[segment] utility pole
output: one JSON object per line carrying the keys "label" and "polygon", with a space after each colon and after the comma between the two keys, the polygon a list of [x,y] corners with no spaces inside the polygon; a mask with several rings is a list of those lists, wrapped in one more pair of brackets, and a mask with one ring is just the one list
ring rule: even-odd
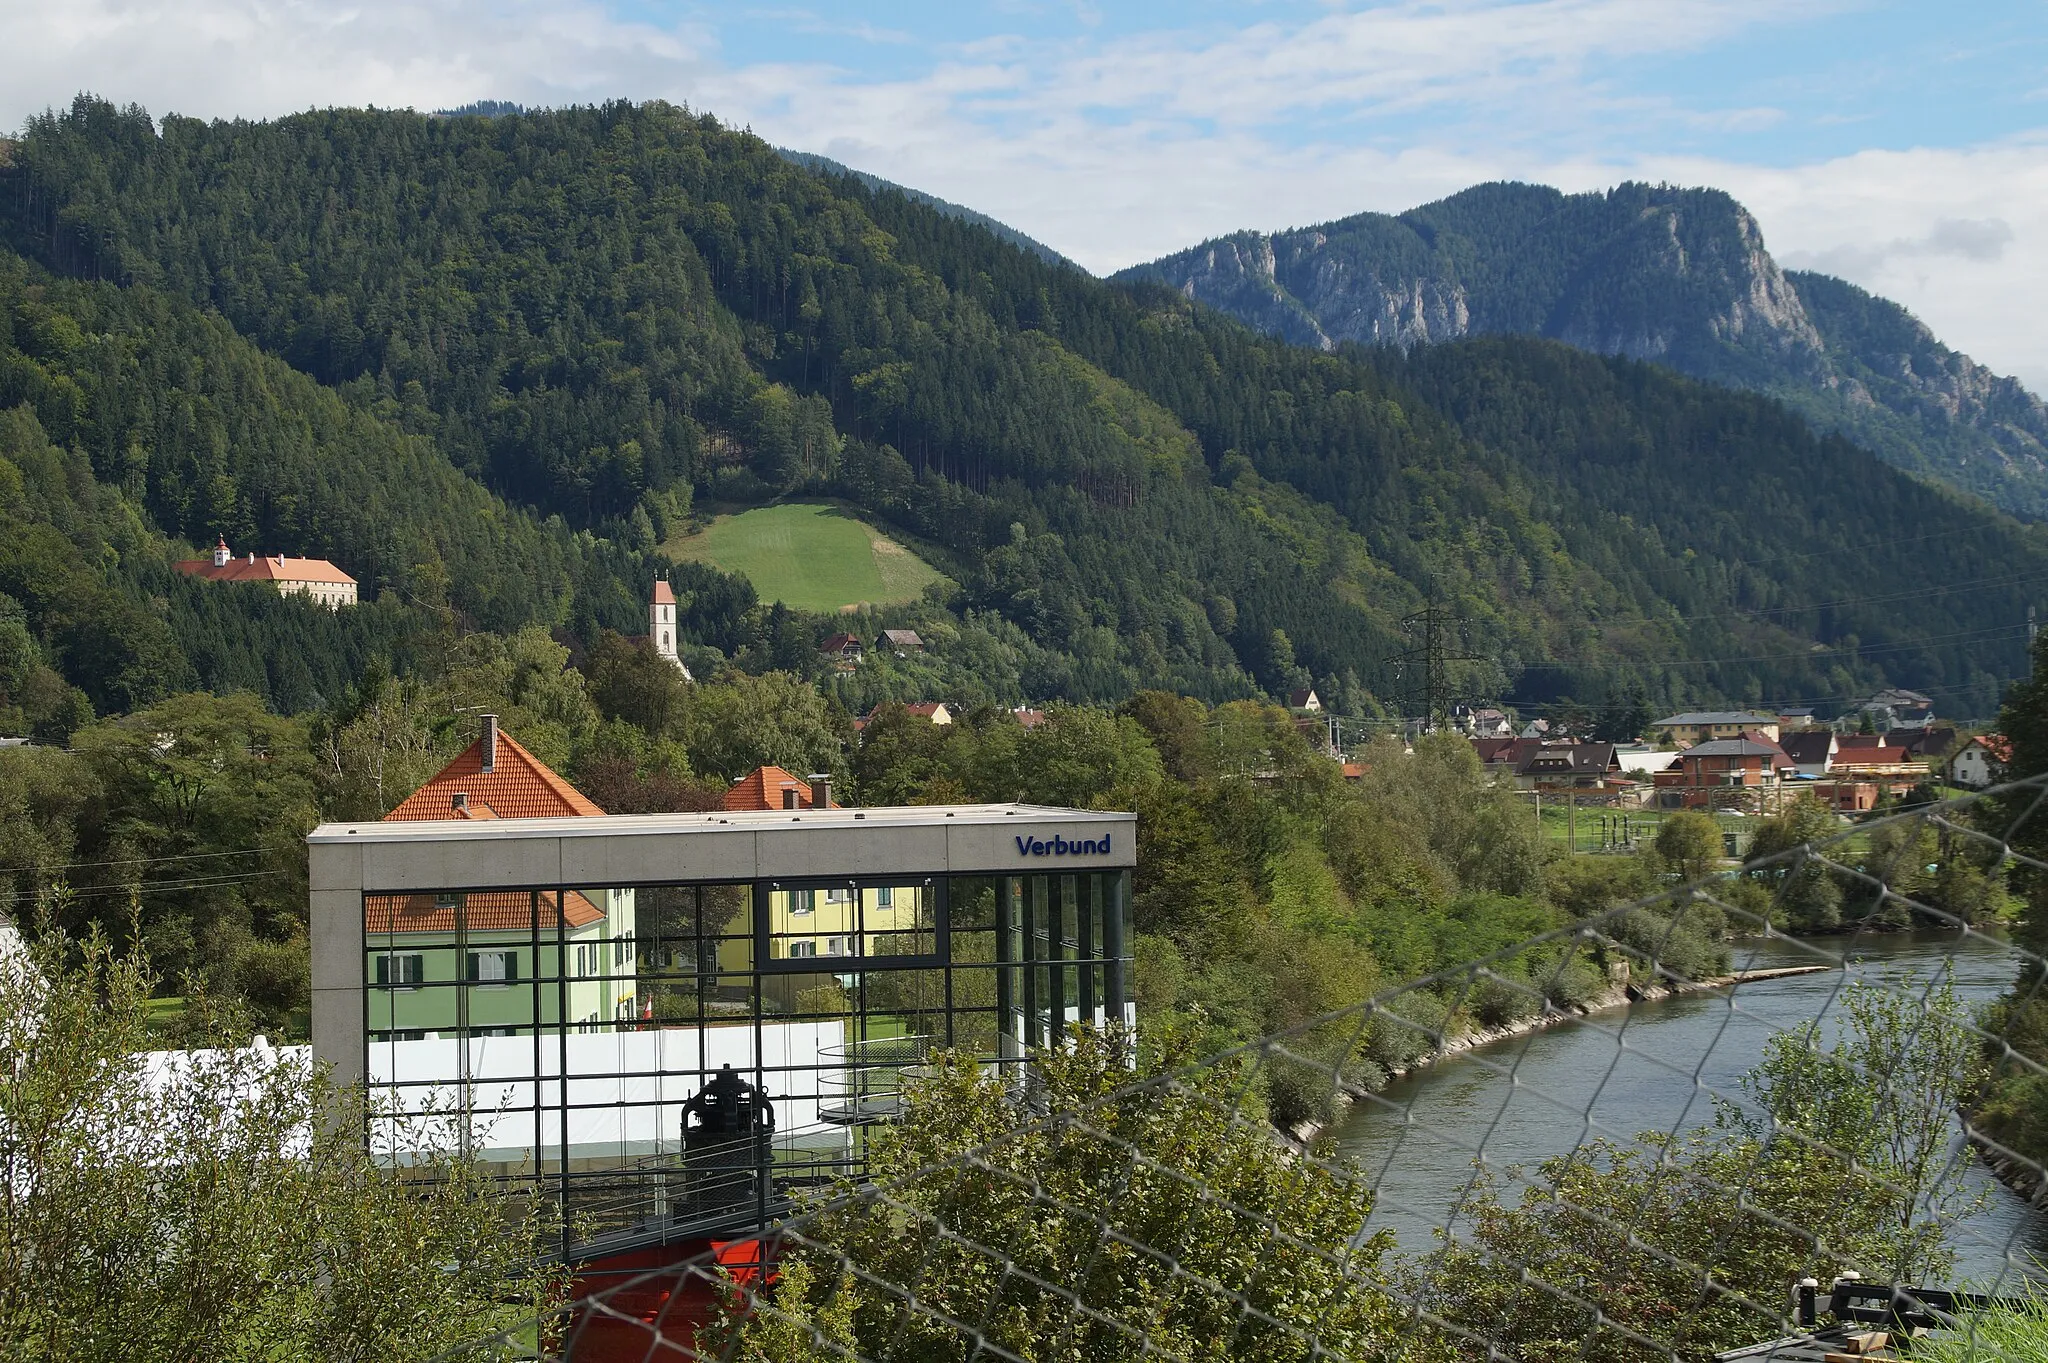
{"label": "utility pole", "polygon": [[1447,727],[1452,703],[1448,663],[1483,661],[1478,655],[1449,652],[1454,626],[1461,623],[1442,606],[1433,603],[1403,619],[1402,625],[1412,638],[1420,633],[1420,644],[1403,652],[1393,660],[1404,672],[1411,667],[1419,668],[1421,675],[1420,695],[1411,694],[1418,703],[1414,707],[1423,719],[1426,732]]}

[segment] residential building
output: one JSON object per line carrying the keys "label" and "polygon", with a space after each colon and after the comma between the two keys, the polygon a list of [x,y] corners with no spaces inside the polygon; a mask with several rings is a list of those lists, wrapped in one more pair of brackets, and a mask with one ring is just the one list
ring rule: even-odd
{"label": "residential building", "polygon": [[1933,720],[1933,702],[1927,695],[1900,688],[1889,688],[1877,693],[1854,708],[1837,721],[1838,727],[1857,727],[1866,717],[1880,734],[1893,729],[1923,727]]}
{"label": "residential building", "polygon": [[1537,718],[1532,720],[1521,729],[1518,736],[1523,739],[1541,740],[1547,738],[1550,733],[1552,726],[1547,719]]}
{"label": "residential building", "polygon": [[881,631],[873,646],[877,651],[890,652],[899,657],[904,657],[911,653],[924,651],[924,643],[915,631],[906,629],[886,629]]}
{"label": "residential building", "polygon": [[1772,806],[1786,776],[1797,769],[1783,750],[1757,730],[1746,735],[1703,742],[1678,752],[1670,766],[1654,777],[1656,804],[1665,809],[1693,808],[1761,811]]}
{"label": "residential building", "polygon": [[1746,732],[1761,734],[1768,742],[1775,743],[1780,735],[1779,721],[1775,715],[1744,711],[1717,711],[1713,712],[1685,712],[1668,716],[1653,723],[1652,729],[1658,732],[1668,732],[1676,745],[1687,747],[1719,739],[1736,739]]}
{"label": "residential building", "polygon": [[[528,894],[465,886],[425,892],[364,895],[362,907],[365,934],[379,946],[367,966],[367,977],[379,987],[367,1024],[371,1041],[434,1041],[461,1030],[476,1035],[511,1035],[534,1016],[531,989],[519,987],[545,975],[558,982],[540,1002],[544,1019],[586,1031],[634,1018],[635,894],[632,889],[577,889],[564,891],[548,903],[546,931],[533,925],[538,910]],[[604,818],[604,811],[499,729],[496,716],[484,715],[479,739],[386,815],[383,822],[483,822]],[[468,987],[452,991],[423,988],[428,981],[465,981]]]}
{"label": "residential building", "polygon": [[1521,789],[1545,792],[1589,791],[1618,792],[1634,784],[1624,774],[1613,743],[1564,741],[1535,744],[1526,749],[1515,770],[1516,785]]}
{"label": "residential building", "polygon": [[2002,779],[2011,755],[2010,741],[2002,734],[1988,733],[1972,737],[1947,760],[1946,769],[1952,784],[1971,789],[1983,789],[1998,783]]}
{"label": "residential building", "polygon": [[1289,692],[1287,703],[1289,709],[1310,713],[1319,713],[1323,708],[1322,702],[1313,688],[1298,688]]}
{"label": "residential building", "polygon": [[327,559],[252,554],[237,559],[222,536],[217,542],[210,559],[180,560],[173,567],[187,575],[220,582],[259,582],[270,586],[281,594],[301,594],[332,609],[358,603],[358,582]]}
{"label": "residential building", "polygon": [[1818,723],[1813,707],[1779,706],[1777,714],[1781,734],[1811,727]]}
{"label": "residential building", "polygon": [[1823,728],[1801,730],[1784,734],[1779,741],[1779,745],[1802,777],[1819,778],[1828,774],[1839,745],[1838,736],[1831,730]]}
{"label": "residential building", "polygon": [[1861,743],[1850,744],[1845,737],[1833,759],[1830,775],[1838,780],[1875,786],[1878,796],[1902,796],[1929,777],[1926,765],[1912,759],[1903,748],[1888,746],[1867,746]]}
{"label": "residential building", "polygon": [[1891,729],[1884,736],[1884,745],[1901,748],[1913,759],[1930,762],[1944,761],[1957,745],[1958,733],[1953,724],[1930,723],[1923,726]]}
{"label": "residential building", "polygon": [[828,637],[821,646],[820,651],[826,657],[848,664],[858,664],[864,656],[864,646],[859,636],[842,632]]}
{"label": "residential building", "polygon": [[800,778],[780,766],[764,765],[733,782],[721,800],[721,808],[730,811],[757,811],[837,808],[831,797],[830,776],[822,773]]}
{"label": "residential building", "polygon": [[1022,728],[1028,730],[1034,729],[1044,724],[1048,720],[1045,710],[1026,707],[1015,707],[1011,713]]}

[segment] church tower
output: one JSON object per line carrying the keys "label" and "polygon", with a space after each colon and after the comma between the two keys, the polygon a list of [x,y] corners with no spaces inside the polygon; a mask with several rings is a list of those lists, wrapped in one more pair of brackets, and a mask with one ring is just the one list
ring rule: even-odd
{"label": "church tower", "polygon": [[685,680],[693,680],[687,666],[679,656],[676,620],[677,609],[673,591],[666,579],[657,579],[654,584],[649,610],[650,620],[649,636],[657,653],[682,670]]}

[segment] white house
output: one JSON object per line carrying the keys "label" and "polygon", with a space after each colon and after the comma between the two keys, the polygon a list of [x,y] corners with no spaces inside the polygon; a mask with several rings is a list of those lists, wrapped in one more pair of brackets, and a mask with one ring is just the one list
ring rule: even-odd
{"label": "white house", "polygon": [[1983,734],[1971,738],[1948,760],[1949,779],[1956,785],[1974,789],[1983,789],[1997,783],[2010,759],[2011,749],[2009,740],[2000,734]]}

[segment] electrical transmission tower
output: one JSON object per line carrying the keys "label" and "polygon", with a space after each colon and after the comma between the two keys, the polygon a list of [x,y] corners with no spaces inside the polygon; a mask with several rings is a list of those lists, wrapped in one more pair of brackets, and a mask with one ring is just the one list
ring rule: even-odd
{"label": "electrical transmission tower", "polygon": [[1402,624],[1412,640],[1419,634],[1420,643],[1392,659],[1405,677],[1419,677],[1419,687],[1410,688],[1412,707],[1422,716],[1426,731],[1447,727],[1453,702],[1448,667],[1449,663],[1485,661],[1480,656],[1450,651],[1456,626],[1464,623],[1440,605],[1433,603],[1403,619]]}

